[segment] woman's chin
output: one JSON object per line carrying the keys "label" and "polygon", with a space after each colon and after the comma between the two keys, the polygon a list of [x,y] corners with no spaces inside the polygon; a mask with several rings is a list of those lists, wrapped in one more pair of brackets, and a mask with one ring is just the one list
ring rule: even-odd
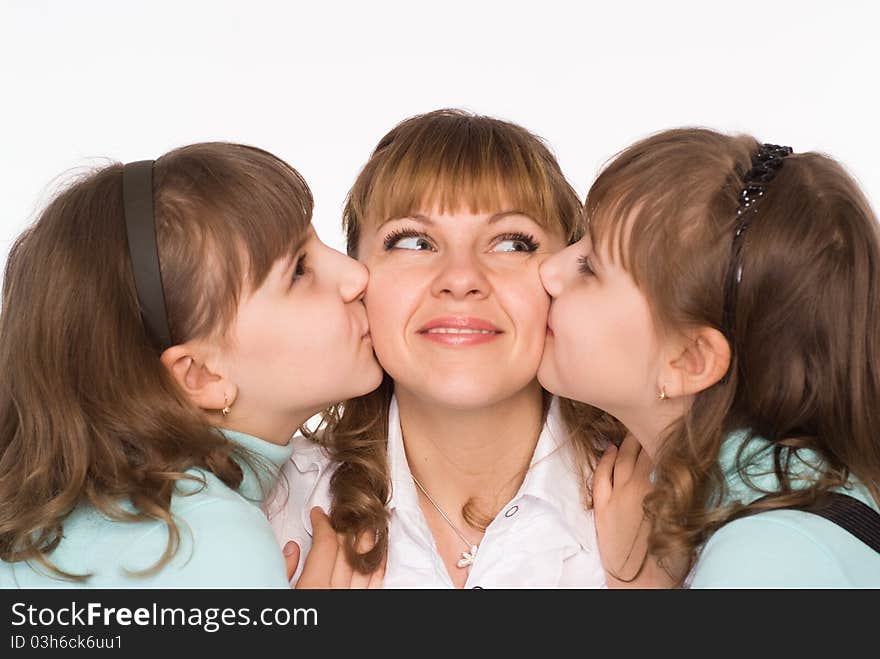
{"label": "woman's chin", "polygon": [[[483,382],[473,379],[455,382],[437,378],[434,382],[443,386],[433,386],[430,381],[419,383],[415,386],[407,387],[397,380],[394,387],[399,398],[415,399],[429,406],[464,411],[474,411],[487,408],[503,402],[523,393],[532,380],[522,383],[522,386],[512,386],[510,382]],[[535,393],[541,391],[535,387]]]}

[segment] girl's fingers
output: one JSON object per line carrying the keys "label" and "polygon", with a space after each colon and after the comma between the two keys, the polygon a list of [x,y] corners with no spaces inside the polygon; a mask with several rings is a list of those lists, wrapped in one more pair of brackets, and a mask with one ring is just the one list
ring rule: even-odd
{"label": "girl's fingers", "polygon": [[596,468],[593,475],[592,486],[592,494],[594,506],[599,508],[609,501],[611,497],[613,489],[612,479],[614,470],[614,466],[618,451],[614,445],[609,445],[605,451]]}
{"label": "girl's fingers", "polygon": [[343,542],[343,538],[339,536],[336,557],[331,576],[330,583],[330,588],[339,589],[347,589],[351,587],[353,571],[346,559]]}
{"label": "girl's fingers", "polygon": [[[370,573],[364,574],[353,569],[351,584],[351,589],[365,589],[369,587],[369,583],[372,576]],[[364,532],[360,534],[358,541],[358,553],[364,553],[372,549],[374,542],[374,534],[368,532]]]}
{"label": "girl's fingers", "polygon": [[630,480],[642,447],[632,434],[627,434],[620,447],[614,467],[613,477],[613,481],[616,486],[624,485]]}
{"label": "girl's fingers", "polygon": [[285,558],[287,578],[289,582],[293,578],[299,563],[300,553],[301,551],[299,545],[293,541],[288,541],[283,548],[283,553]]}
{"label": "girl's fingers", "polygon": [[363,574],[357,571],[353,570],[350,585],[350,589],[367,589],[369,585],[371,574]]}
{"label": "girl's fingers", "polygon": [[383,582],[385,573],[386,559],[384,558],[378,569],[371,574],[367,587],[369,589],[379,589],[383,587]]}
{"label": "girl's fingers", "polygon": [[653,486],[651,475],[654,469],[655,465],[646,451],[642,450],[639,455],[632,476],[633,481],[637,483],[640,490],[645,494],[651,490]]}
{"label": "girl's fingers", "polygon": [[328,588],[329,586],[338,548],[337,537],[330,524],[329,517],[318,507],[313,507],[310,512],[313,534],[312,545],[305,559],[302,573],[296,584],[296,588]]}

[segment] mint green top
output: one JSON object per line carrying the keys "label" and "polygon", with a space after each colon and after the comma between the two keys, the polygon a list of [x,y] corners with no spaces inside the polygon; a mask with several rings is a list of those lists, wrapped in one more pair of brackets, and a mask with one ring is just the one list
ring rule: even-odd
{"label": "mint green top", "polygon": [[153,576],[139,577],[125,572],[148,568],[156,562],[165,550],[168,534],[164,522],[127,522],[110,520],[88,504],[79,505],[63,523],[63,540],[49,557],[54,564],[65,571],[80,574],[89,572],[94,575],[84,583],[56,578],[38,563],[0,562],[0,588],[84,587],[88,588],[167,587],[267,587],[288,588],[285,563],[261,506],[281,467],[290,457],[293,445],[279,446],[239,432],[221,430],[227,438],[247,449],[263,461],[253,469],[243,464],[244,477],[238,490],[230,489],[212,473],[194,468],[186,472],[205,479],[205,487],[194,481],[180,481],[171,500],[171,509],[180,531],[180,546],[170,561]]}
{"label": "mint green top", "polygon": [[[725,525],[712,535],[702,550],[691,576],[691,588],[880,588],[880,554],[833,522],[814,514],[791,510],[765,512],[738,519]],[[724,444],[719,459],[729,487],[728,500],[748,503],[766,494],[750,486],[736,471],[736,454],[746,437],[745,431],[731,434]],[[746,474],[758,489],[776,491],[779,481],[774,474],[772,444],[761,438],[754,438],[743,453]],[[801,450],[792,461],[794,476],[804,478],[822,462],[814,452]],[[836,490],[854,497],[878,511],[878,506],[866,488],[854,478],[850,478],[848,488]],[[805,480],[795,480],[792,487],[805,486]]]}

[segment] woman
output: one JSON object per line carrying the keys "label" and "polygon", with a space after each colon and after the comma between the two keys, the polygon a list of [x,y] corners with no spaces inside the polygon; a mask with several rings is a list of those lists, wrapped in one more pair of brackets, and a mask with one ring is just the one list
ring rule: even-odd
{"label": "woman", "polygon": [[[270,509],[275,531],[282,544],[292,539],[305,548],[310,544],[308,510],[316,504],[329,511],[332,525],[343,539],[345,554],[356,576],[370,573],[386,561],[384,587],[604,586],[586,485],[597,455],[595,435],[582,432],[587,412],[546,395],[535,378],[543,349],[548,299],[540,284],[538,268],[544,259],[581,235],[581,206],[551,153],[536,136],[511,123],[455,110],[440,110],[406,120],[389,132],[379,143],[350,192],[344,214],[348,252],[369,268],[371,278],[364,298],[376,354],[387,375],[379,390],[326,413],[327,430],[313,441],[299,442],[285,471],[291,489],[285,510]],[[363,543],[364,533],[376,541]]]}

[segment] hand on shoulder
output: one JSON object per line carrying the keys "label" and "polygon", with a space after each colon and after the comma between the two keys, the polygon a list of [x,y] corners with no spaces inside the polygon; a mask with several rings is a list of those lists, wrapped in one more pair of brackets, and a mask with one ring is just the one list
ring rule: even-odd
{"label": "hand on shoulder", "polygon": [[[319,506],[311,509],[310,516],[313,532],[312,544],[304,563],[303,570],[296,584],[296,589],[366,589],[381,588],[385,569],[384,561],[377,570],[370,574],[363,574],[353,569],[347,560],[345,555],[342,536],[333,530],[329,518]],[[284,550],[288,579],[292,579],[298,567],[300,556],[300,547],[296,542],[290,541],[285,545]],[[367,547],[368,539],[362,536],[362,549]]]}

